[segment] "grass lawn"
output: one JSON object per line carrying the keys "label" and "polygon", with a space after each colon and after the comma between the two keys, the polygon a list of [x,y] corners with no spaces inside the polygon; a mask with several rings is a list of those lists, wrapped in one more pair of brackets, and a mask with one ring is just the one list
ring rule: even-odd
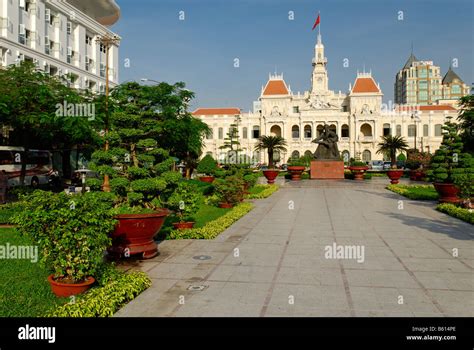
{"label": "grass lawn", "polygon": [[[43,315],[52,308],[62,304],[70,300],[59,299],[54,296],[47,281],[48,272],[41,268],[38,263],[33,263],[28,260],[13,260],[5,259],[0,262],[0,317],[38,317]],[[4,246],[8,243],[11,245],[28,246],[32,245],[28,238],[18,236],[13,229],[0,229],[0,246]]]}
{"label": "grass lawn", "polygon": [[438,200],[439,196],[433,185],[387,185],[387,189],[393,192],[397,193],[410,199],[419,200]]}

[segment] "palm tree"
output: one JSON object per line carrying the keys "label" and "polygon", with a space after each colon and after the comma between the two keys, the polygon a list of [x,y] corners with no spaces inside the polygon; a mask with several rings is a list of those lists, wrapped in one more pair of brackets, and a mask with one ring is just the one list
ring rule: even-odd
{"label": "palm tree", "polygon": [[261,151],[267,148],[267,152],[269,159],[269,169],[274,169],[273,159],[274,153],[277,151],[286,152],[287,150],[285,146],[287,146],[287,143],[285,139],[279,136],[261,136],[256,146],[255,147],[255,151]]}
{"label": "palm tree", "polygon": [[397,152],[402,151],[407,151],[410,147],[402,136],[396,136],[388,135],[382,137],[382,142],[379,143],[377,153],[380,154],[385,154],[390,156],[391,162],[391,167],[396,169],[396,156]]}

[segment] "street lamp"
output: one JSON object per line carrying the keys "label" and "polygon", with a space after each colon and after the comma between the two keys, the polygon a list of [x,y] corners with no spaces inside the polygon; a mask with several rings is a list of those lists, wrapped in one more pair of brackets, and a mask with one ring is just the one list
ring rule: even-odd
{"label": "street lamp", "polygon": [[140,82],[153,82],[159,84],[161,83],[157,81],[152,79],[144,78],[139,79],[142,81]]}
{"label": "street lamp", "polygon": [[418,111],[415,111],[414,114],[411,115],[411,119],[413,120],[415,129],[414,132],[414,149],[417,150],[417,144],[416,146],[417,136],[417,123],[421,121],[418,115]]}
{"label": "street lamp", "polygon": [[[106,70],[105,75],[106,81],[105,104],[105,129],[104,136],[106,140],[105,143],[105,151],[109,151],[109,143],[107,139],[109,128],[109,110],[108,106],[109,88],[109,50],[112,45],[116,45],[120,42],[120,38],[117,36],[112,37],[108,35],[97,37],[96,41],[104,46],[105,50],[106,60]],[[109,175],[105,174],[103,183],[102,188],[104,192],[109,192],[111,191],[109,179]]]}

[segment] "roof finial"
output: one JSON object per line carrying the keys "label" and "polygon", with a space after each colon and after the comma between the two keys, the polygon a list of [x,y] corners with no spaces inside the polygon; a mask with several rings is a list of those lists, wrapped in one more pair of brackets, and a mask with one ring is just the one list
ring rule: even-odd
{"label": "roof finial", "polygon": [[414,48],[413,39],[411,42],[411,55],[413,55]]}

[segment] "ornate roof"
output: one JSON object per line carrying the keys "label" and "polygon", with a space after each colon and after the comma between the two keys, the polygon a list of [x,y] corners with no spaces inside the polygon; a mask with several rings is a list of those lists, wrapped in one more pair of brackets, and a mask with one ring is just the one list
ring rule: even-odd
{"label": "ornate roof", "polygon": [[241,112],[239,108],[199,108],[192,112],[193,115],[234,115],[241,114]]}
{"label": "ornate roof", "polygon": [[451,66],[450,66],[447,73],[446,74],[442,80],[442,84],[449,84],[453,82],[456,79],[461,82],[462,82],[462,79],[452,70]]}

